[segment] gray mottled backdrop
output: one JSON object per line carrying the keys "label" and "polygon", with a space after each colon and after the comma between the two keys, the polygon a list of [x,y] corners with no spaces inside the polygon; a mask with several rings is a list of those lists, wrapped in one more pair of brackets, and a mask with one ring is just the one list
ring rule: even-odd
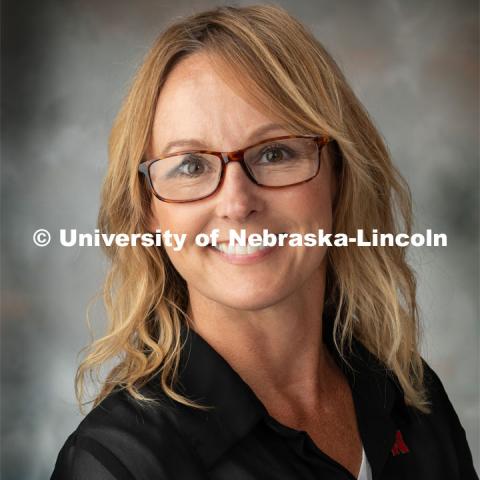
{"label": "gray mottled backdrop", "polygon": [[[42,226],[55,234],[62,227],[90,233],[95,227],[100,185],[107,164],[106,145],[110,125],[137,65],[161,29],[175,17],[220,4],[212,1],[157,0],[63,1],[44,0],[40,2],[3,1],[2,20],[2,226],[2,479],[11,480],[48,478],[61,445],[80,420],[74,400],[73,379],[79,350],[88,340],[85,318],[86,305],[101,284],[106,267],[98,248],[61,248],[56,238],[48,248],[34,247],[31,234]],[[337,59],[387,141],[397,165],[412,186],[418,231],[431,228],[448,234],[448,248],[420,248],[410,253],[419,281],[419,297],[425,334],[422,352],[441,378],[466,430],[477,467],[479,463],[478,330],[479,326],[478,173],[478,6],[476,1],[430,0],[305,1],[293,0],[278,2],[306,23]],[[102,309],[97,307],[93,315],[102,321]]]}

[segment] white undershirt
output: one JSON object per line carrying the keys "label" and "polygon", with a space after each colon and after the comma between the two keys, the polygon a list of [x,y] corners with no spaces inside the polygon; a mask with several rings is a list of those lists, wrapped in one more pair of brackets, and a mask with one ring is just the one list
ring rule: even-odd
{"label": "white undershirt", "polygon": [[362,446],[362,460],[360,470],[358,475],[357,480],[372,480],[372,473],[370,465],[366,456],[365,451]]}

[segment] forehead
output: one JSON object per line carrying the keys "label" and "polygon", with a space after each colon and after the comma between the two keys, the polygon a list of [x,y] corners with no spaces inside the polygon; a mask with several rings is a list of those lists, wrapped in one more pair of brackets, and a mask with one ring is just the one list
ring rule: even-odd
{"label": "forehead", "polygon": [[268,123],[283,123],[265,108],[254,103],[243,90],[231,82],[227,83],[225,75],[220,75],[207,56],[201,53],[196,53],[182,60],[172,69],[163,86],[157,103],[152,135],[152,147],[158,154],[166,144],[178,138],[194,138],[202,139],[208,147],[227,150],[232,150],[242,147],[250,132]]}

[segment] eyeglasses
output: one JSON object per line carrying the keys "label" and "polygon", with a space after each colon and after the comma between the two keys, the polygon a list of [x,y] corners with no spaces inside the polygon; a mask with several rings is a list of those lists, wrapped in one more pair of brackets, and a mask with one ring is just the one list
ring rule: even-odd
{"label": "eyeglasses", "polygon": [[316,136],[306,135],[294,136],[290,135],[267,139],[243,149],[231,152],[221,152],[206,150],[190,150],[173,153],[160,158],[142,162],[137,169],[146,177],[148,184],[157,198],[165,202],[180,203],[196,201],[213,195],[221,186],[225,177],[226,165],[230,162],[239,162],[245,174],[256,185],[267,188],[280,188],[306,182],[314,178],[320,170],[320,151],[331,139],[326,136]]}

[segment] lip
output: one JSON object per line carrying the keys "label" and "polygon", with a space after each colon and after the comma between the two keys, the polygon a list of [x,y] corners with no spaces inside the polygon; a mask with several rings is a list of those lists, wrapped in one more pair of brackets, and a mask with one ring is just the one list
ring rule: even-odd
{"label": "lip", "polygon": [[214,246],[210,246],[207,248],[213,252],[213,253],[218,254],[220,258],[228,263],[232,264],[241,265],[246,265],[256,263],[262,261],[266,257],[279,248],[276,246],[263,249],[250,254],[236,255],[232,254],[228,254],[224,252],[217,250]]}

